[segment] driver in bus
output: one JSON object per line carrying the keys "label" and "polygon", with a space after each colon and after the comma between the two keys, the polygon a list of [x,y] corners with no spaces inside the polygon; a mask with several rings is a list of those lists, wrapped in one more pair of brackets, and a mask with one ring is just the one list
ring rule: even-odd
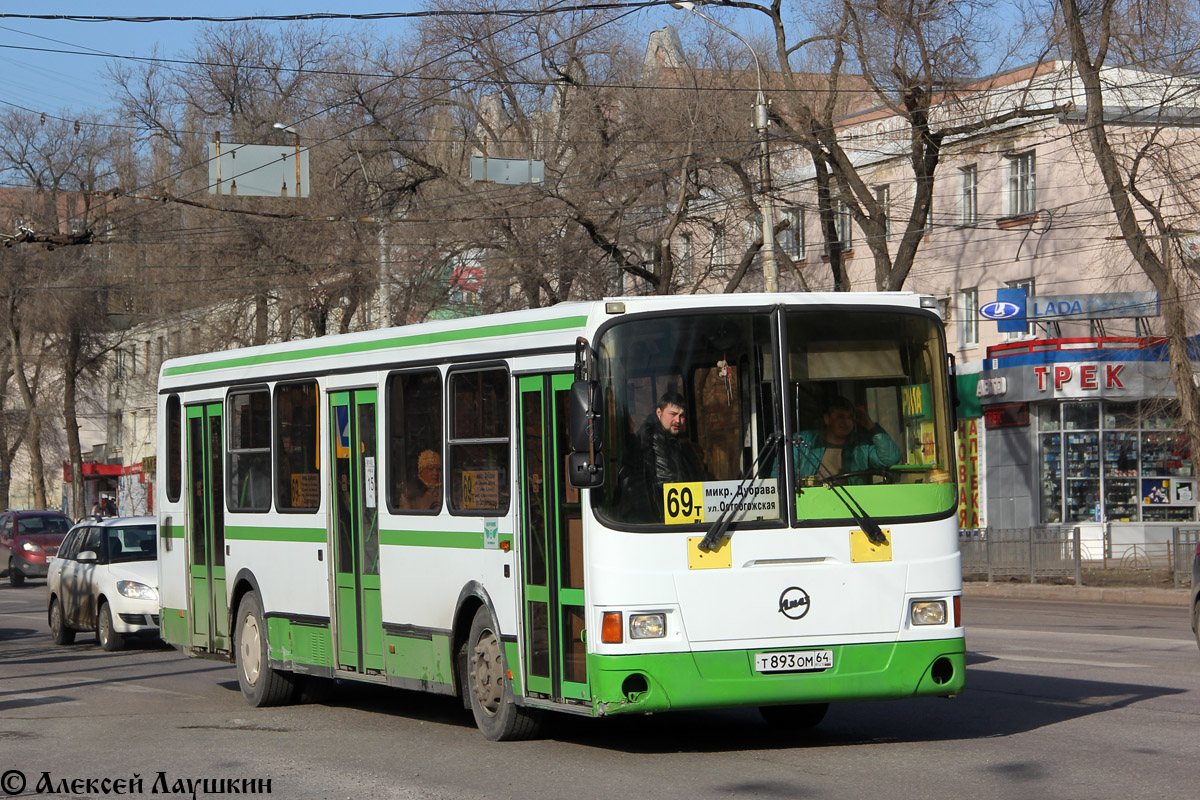
{"label": "driver in bus", "polygon": [[678,392],[668,391],[660,397],[655,411],[647,417],[636,433],[639,453],[634,465],[634,474],[627,482],[627,488],[637,499],[633,502],[637,510],[651,521],[662,521],[663,486],[670,483],[707,480],[708,476],[701,453],[685,433],[685,399]]}
{"label": "driver in bus", "polygon": [[[882,426],[872,420],[864,406],[856,406],[844,397],[838,396],[831,400],[823,417],[824,427],[820,430],[804,430],[799,432],[795,455],[797,478],[812,476],[828,477],[871,470],[884,470],[900,462],[900,448]],[[848,483],[864,483],[861,477],[855,476]]]}

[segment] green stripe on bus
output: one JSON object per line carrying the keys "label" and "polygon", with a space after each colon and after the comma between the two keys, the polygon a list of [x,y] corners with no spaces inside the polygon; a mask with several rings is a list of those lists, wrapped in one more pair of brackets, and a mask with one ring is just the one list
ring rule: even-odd
{"label": "green stripe on bus", "polygon": [[495,325],[463,330],[449,330],[430,333],[391,337],[384,339],[314,347],[292,351],[233,357],[211,362],[171,367],[164,370],[164,376],[176,376],[222,369],[252,366],[330,356],[346,355],[398,348],[482,339],[491,337],[543,332],[582,327],[587,321],[586,315],[556,319]]}
{"label": "green stripe on bus", "polygon": [[183,539],[185,535],[185,527],[181,525],[170,525],[172,526],[160,525],[160,537],[162,538]]}
{"label": "green stripe on bus", "polygon": [[[380,530],[380,541],[381,545],[473,549],[484,549],[484,536],[483,532],[449,531]],[[499,542],[508,542],[511,546],[513,539],[512,534],[500,534],[498,538]]]}
{"label": "green stripe on bus", "polygon": [[260,526],[237,526],[227,525],[225,529],[225,538],[231,540],[324,543],[328,538],[326,530],[322,528],[300,528]]}

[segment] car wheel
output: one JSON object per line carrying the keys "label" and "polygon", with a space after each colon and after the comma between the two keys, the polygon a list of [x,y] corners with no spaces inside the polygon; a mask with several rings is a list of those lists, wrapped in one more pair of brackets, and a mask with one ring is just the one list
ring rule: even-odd
{"label": "car wheel", "polygon": [[49,614],[49,625],[53,642],[58,645],[69,645],[74,643],[76,632],[66,624],[61,603],[58,598],[54,598],[50,601]]}
{"label": "car wheel", "polygon": [[21,587],[25,582],[25,576],[15,562],[16,561],[10,559],[8,573],[10,583],[12,587]]}
{"label": "car wheel", "polygon": [[501,640],[491,614],[486,607],[481,607],[477,612],[472,623],[467,645],[467,664],[466,689],[476,724],[488,740],[505,741],[535,738],[540,730],[541,712],[516,705],[511,686],[504,669]]}
{"label": "car wheel", "polygon": [[97,625],[97,637],[102,649],[108,652],[122,651],[125,645],[125,640],[123,635],[113,629],[113,623],[109,603],[103,603],[100,608]]}
{"label": "car wheel", "polygon": [[239,685],[247,702],[254,707],[276,706],[293,702],[298,694],[299,676],[270,667],[267,630],[260,603],[255,592],[248,592],[239,602],[235,634],[235,646]]}
{"label": "car wheel", "polygon": [[796,731],[807,730],[817,726],[824,718],[829,708],[829,703],[816,703],[814,704],[799,704],[764,706],[759,708],[760,714],[768,725],[781,730]]}

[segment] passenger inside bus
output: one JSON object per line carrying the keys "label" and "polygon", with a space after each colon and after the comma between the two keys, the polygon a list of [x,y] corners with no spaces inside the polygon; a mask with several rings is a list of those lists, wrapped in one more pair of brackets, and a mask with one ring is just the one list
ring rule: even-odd
{"label": "passenger inside bus", "polygon": [[622,470],[622,494],[630,506],[633,516],[639,521],[662,521],[663,485],[671,483],[709,479],[702,452],[686,435],[686,401],[680,393],[669,389],[659,399],[655,409],[640,426],[635,437],[636,444]]}
{"label": "passenger inside bus", "polygon": [[[797,479],[813,476],[825,478],[852,473],[861,473],[871,470],[884,470],[899,463],[901,456],[900,448],[883,427],[871,420],[865,406],[856,406],[843,396],[835,396],[827,405],[821,429],[801,430],[798,435],[794,452]],[[857,474],[847,479],[846,483],[857,484],[867,483],[865,475]]]}
{"label": "passenger inside bus", "polygon": [[417,470],[419,486],[411,487],[406,494],[406,507],[415,510],[439,510],[442,502],[442,484],[441,461],[440,455],[435,451],[427,449],[422,451],[418,459]]}

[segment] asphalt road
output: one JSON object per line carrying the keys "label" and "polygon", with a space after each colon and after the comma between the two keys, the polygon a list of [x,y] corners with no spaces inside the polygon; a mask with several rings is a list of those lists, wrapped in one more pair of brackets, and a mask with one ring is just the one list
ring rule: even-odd
{"label": "asphalt road", "polygon": [[[54,647],[46,631],[43,583],[19,590],[0,586],[0,798],[20,776],[32,796],[38,784],[68,791],[57,797],[158,796],[210,796],[220,780],[270,780],[270,795],[282,798],[738,798],[1024,798],[1131,798],[1191,795],[1200,754],[1200,658],[1184,608],[966,598],[969,674],[962,697],[837,705],[814,734],[792,737],[774,735],[751,709],[601,720],[561,717],[542,741],[494,744],[482,739],[458,701],[370,687],[339,687],[318,702],[261,711],[244,705],[231,666],[186,658],[168,647],[152,644],[109,655],[84,633],[72,647]],[[140,794],[110,782],[140,777]]]}

